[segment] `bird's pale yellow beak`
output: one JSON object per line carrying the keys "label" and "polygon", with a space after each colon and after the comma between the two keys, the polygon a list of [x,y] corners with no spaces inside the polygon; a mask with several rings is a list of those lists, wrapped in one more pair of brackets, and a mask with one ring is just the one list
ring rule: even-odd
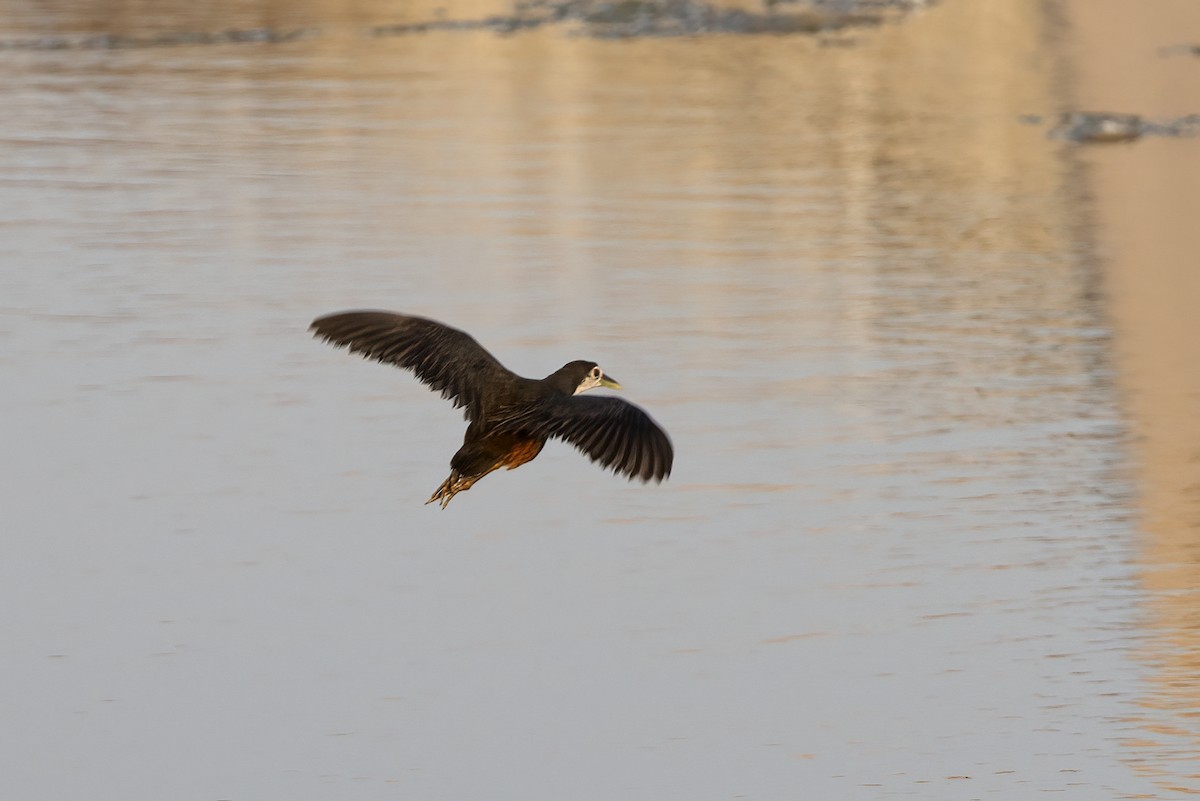
{"label": "bird's pale yellow beak", "polygon": [[600,386],[611,389],[618,390],[622,389],[621,385],[615,380],[608,376],[602,376],[600,382]]}

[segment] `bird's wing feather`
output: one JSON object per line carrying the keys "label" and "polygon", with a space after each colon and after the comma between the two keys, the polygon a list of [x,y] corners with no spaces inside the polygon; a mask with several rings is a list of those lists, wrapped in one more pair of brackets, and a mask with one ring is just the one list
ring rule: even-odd
{"label": "bird's wing feather", "polygon": [[472,421],[485,417],[484,401],[487,387],[515,377],[473,338],[464,332],[429,319],[386,312],[366,310],[336,313],[316,319],[309,327],[315,336],[369,358],[411,370],[420,380],[464,410],[465,417]]}
{"label": "bird's wing feather", "polygon": [[673,447],[666,433],[640,408],[619,398],[608,396],[549,396],[500,418],[495,427],[496,431],[520,431],[537,436],[556,437],[568,442],[604,467],[634,479],[661,481],[670,474],[673,462]]}

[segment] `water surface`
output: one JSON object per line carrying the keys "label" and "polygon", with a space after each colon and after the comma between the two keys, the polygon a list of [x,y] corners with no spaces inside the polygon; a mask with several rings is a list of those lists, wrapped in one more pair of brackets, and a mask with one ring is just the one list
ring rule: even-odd
{"label": "water surface", "polygon": [[[0,52],[9,87],[0,206],[7,267],[0,275],[4,540],[6,783],[23,797],[168,798],[658,799],[1153,797],[1159,786],[1136,767],[1139,705],[1151,667],[1138,656],[1150,589],[1138,580],[1137,492],[1112,349],[1113,333],[1079,157],[1016,117],[1063,107],[1056,24],[1031,0],[997,7],[950,2],[881,27],[827,35],[595,40],[551,28],[507,37],[474,30],[372,38],[370,27],[429,16],[424,8],[156,4],[153,14],[122,14],[105,4],[21,6],[8,23],[13,36],[305,27],[320,34],[279,43]],[[538,377],[577,357],[598,360],[674,437],[677,469],[664,486],[626,485],[559,444],[516,473],[493,474],[443,511],[420,505],[443,478],[464,426],[454,409],[401,372],[334,352],[305,333],[315,315],[364,305],[424,314],[466,328],[513,370]]]}

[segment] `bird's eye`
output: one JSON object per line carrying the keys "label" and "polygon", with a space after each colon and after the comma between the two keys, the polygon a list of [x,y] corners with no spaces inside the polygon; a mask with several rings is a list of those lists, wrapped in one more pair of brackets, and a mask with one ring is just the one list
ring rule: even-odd
{"label": "bird's eye", "polygon": [[597,366],[592,369],[591,374],[592,378],[599,379],[601,376],[601,369]]}

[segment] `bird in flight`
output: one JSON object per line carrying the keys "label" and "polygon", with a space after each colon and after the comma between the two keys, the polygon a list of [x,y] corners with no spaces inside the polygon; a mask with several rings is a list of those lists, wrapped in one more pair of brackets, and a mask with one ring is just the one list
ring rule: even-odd
{"label": "bird in flight", "polygon": [[596,362],[574,360],[542,379],[525,378],[512,373],[467,333],[433,320],[384,311],[364,310],[335,313],[315,319],[310,328],[316,337],[363,356],[411,370],[417,378],[463,409],[469,423],[462,446],[450,460],[451,472],[426,503],[439,502],[444,510],[456,493],[468,490],[484,476],[502,467],[514,469],[536,458],[549,437],[565,440],[604,468],[633,479],[660,482],[672,472],[673,447],[666,433],[641,408],[613,396],[580,396],[594,387],[621,388]]}

